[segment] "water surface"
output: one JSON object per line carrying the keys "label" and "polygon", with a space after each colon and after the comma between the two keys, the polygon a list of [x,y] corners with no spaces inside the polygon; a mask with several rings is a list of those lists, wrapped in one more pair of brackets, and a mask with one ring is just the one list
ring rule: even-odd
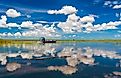
{"label": "water surface", "polygon": [[82,42],[78,43],[68,43],[48,44],[4,44],[0,46],[0,62],[1,60],[0,69],[0,78],[121,78],[121,43],[109,43],[91,42]]}

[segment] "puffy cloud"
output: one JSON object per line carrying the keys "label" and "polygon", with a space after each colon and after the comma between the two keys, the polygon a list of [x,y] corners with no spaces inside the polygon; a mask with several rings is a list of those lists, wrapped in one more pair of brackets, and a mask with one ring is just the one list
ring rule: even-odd
{"label": "puffy cloud", "polygon": [[[18,27],[29,28],[33,30],[31,30],[27,29],[29,30],[19,33],[21,32],[14,33],[16,34],[10,34],[9,32],[9,36],[13,36],[11,35],[18,36],[45,36],[51,37],[55,36],[59,37],[61,35],[56,32],[56,28],[55,23],[57,23],[57,27],[61,28],[64,33],[68,33],[81,32],[89,33],[94,31],[98,31],[112,29],[117,29],[117,26],[121,25],[121,21],[113,21],[115,22],[110,21],[109,23],[105,23],[94,25],[93,22],[95,22],[95,17],[99,18],[98,17],[97,15],[92,15],[92,14],[87,16],[81,17],[76,15],[77,10],[78,11],[75,7],[69,6],[63,6],[65,7],[61,7],[63,8],[59,10],[49,10],[48,13],[51,14],[63,14],[67,15],[68,13],[68,16],[65,22],[53,22],[41,21],[37,21],[40,23],[34,23],[31,21],[24,21],[20,24],[14,23],[6,23],[7,19],[6,16],[1,16],[2,20],[1,18],[0,23],[1,25],[0,26],[5,27]],[[7,13],[11,15],[14,14],[12,15],[20,16],[21,14],[15,10],[13,9],[9,9],[6,13],[7,15]],[[8,34],[4,33],[5,34],[0,34],[3,35],[8,36]],[[46,25],[42,25],[41,23],[47,23]],[[12,10],[10,14],[9,11],[11,10]],[[85,30],[82,29],[85,28]],[[53,25],[50,25],[51,24]]]}
{"label": "puffy cloud", "polygon": [[[74,32],[72,28],[73,28],[73,24],[75,24],[69,21],[67,22],[61,22],[58,24],[58,28],[59,27],[64,31],[62,32],[69,33],[73,33]],[[74,27],[75,30],[78,28]]]}
{"label": "puffy cloud", "polygon": [[[67,33],[73,33],[75,29],[76,32],[82,32],[89,33],[94,31],[98,31],[112,29],[118,29],[118,27],[116,27],[121,25],[121,21],[116,21],[114,22],[110,21],[109,23],[105,23],[94,25],[90,22],[89,22],[85,24],[79,23],[81,22],[75,22],[70,21],[66,22],[60,22],[58,25],[58,27],[62,28],[63,31]],[[80,29],[82,28],[85,28],[85,30]]]}
{"label": "puffy cloud", "polygon": [[22,21],[21,27],[25,27],[29,28],[34,27],[33,22],[31,21],[24,21],[23,23]]}
{"label": "puffy cloud", "polygon": [[[7,33],[0,33],[0,36],[3,37],[11,37],[15,36],[15,35],[9,32]],[[15,32],[15,34],[16,34],[16,33]]]}
{"label": "puffy cloud", "polygon": [[54,29],[48,28],[39,28],[41,29],[36,29],[31,31],[31,30],[26,31],[22,33],[22,36],[29,37],[27,36],[33,37],[31,36],[38,37],[44,37],[42,36],[47,37],[59,37],[61,36],[57,33],[56,33]]}
{"label": "puffy cloud", "polygon": [[[75,12],[79,11],[75,9],[77,8],[73,7],[73,11],[72,9],[73,12],[66,10],[67,7],[70,8],[72,8],[72,6],[64,6],[61,10],[49,10],[48,13],[51,14],[66,14],[64,15],[69,14],[68,17],[65,22],[59,22],[57,25],[58,27],[62,29],[62,31],[66,33],[81,32],[89,33],[93,31],[98,31],[112,29],[117,29],[117,26],[121,25],[121,21],[113,21],[115,22],[110,21],[109,23],[105,23],[94,25],[93,22],[95,22],[95,17],[98,18],[100,17],[96,15],[92,15],[92,14],[88,16],[85,16],[81,18],[75,14],[77,13]],[[109,1],[107,1],[103,4],[106,5],[112,5],[117,4],[117,1],[111,1],[113,2]],[[81,29],[84,28],[85,28],[85,30]]]}
{"label": "puffy cloud", "polygon": [[[63,32],[67,33],[80,32],[89,33],[94,31],[98,31],[112,29],[118,29],[117,26],[121,25],[121,21],[115,21],[113,22],[111,21],[107,23],[105,23],[94,25],[93,23],[95,20],[94,16],[95,17],[94,15],[85,16],[81,18],[75,14],[70,14],[65,22],[59,22],[57,26],[61,28],[63,31]],[[85,30],[81,29],[84,28],[85,28]]]}
{"label": "puffy cloud", "polygon": [[68,16],[67,21],[71,21],[75,22],[79,20],[80,17],[78,16],[75,15],[77,14],[72,14]]}
{"label": "puffy cloud", "polygon": [[12,17],[13,18],[21,16],[21,13],[16,11],[15,9],[9,9],[6,11],[6,15],[9,17]]}
{"label": "puffy cloud", "polygon": [[[27,37],[30,36],[31,38],[33,35],[34,37],[41,37],[41,36],[44,36],[44,37],[53,37],[54,36],[54,37],[60,37],[60,35],[56,32],[56,27],[55,27],[55,24],[49,25],[47,27],[46,25],[42,25],[43,24],[35,23],[34,25],[32,22],[27,22],[27,23],[25,23],[25,25],[23,25],[22,27],[34,27],[34,29],[31,30],[29,30],[22,32],[22,36],[27,36]],[[40,32],[42,32],[40,33]],[[28,24],[27,23],[28,23]],[[27,24],[27,25],[26,24]],[[26,26],[25,26],[26,25]]]}
{"label": "puffy cloud", "polygon": [[0,21],[0,27],[6,27],[6,25],[7,17],[4,15],[2,15]]}
{"label": "puffy cloud", "polygon": [[18,27],[21,26],[16,23],[8,23],[7,26],[12,27]]}
{"label": "puffy cloud", "polygon": [[2,15],[0,21],[0,27],[8,28],[9,27],[18,27],[21,26],[16,23],[7,23],[7,17],[4,15]]}
{"label": "puffy cloud", "polygon": [[[63,31],[64,32],[69,33],[78,32],[82,32],[82,29],[83,27],[86,28],[86,32],[85,30],[84,32],[88,33],[92,31],[93,31],[93,24],[92,24],[95,20],[93,15],[87,16],[85,16],[81,18],[75,14],[71,14],[69,15],[68,16],[68,17],[66,21],[67,22],[61,22],[58,24],[58,28],[59,26]],[[87,24],[84,24],[85,23]]]}
{"label": "puffy cloud", "polygon": [[81,18],[80,17],[80,22],[84,23],[87,22],[91,22],[91,23],[95,21],[94,17],[92,16],[85,16]]}
{"label": "puffy cloud", "polygon": [[[63,30],[63,32],[69,33],[78,32],[82,32],[81,28],[83,27],[83,24],[81,23],[90,23],[88,22],[92,23],[96,20],[93,18],[98,16],[93,15],[85,16],[81,18],[75,14],[78,10],[75,9],[77,8],[70,6],[65,6],[60,10],[49,10],[48,13],[51,14],[66,14],[64,15],[69,14],[67,19],[66,22],[59,22],[57,26]],[[88,28],[87,30],[91,31],[93,30]],[[69,8],[73,8],[74,9],[69,9]],[[84,26],[89,25],[87,24]],[[72,11],[67,11],[70,10]]]}
{"label": "puffy cloud", "polygon": [[[37,23],[33,24],[33,22],[31,21],[25,21],[24,23],[23,21],[21,25],[19,25],[15,23],[11,23],[5,24],[9,27],[18,27],[31,28],[27,30],[20,33],[21,32],[17,32],[13,34],[11,33],[1,33],[0,36],[2,37],[7,36],[20,37],[34,37],[32,36],[37,37],[42,37],[40,36],[49,37],[54,37],[52,36],[56,37],[60,37],[60,34],[56,32],[56,30],[55,23],[54,23],[51,25],[46,26],[45,24],[45,26],[41,24]],[[31,29],[32,27],[32,31]]]}
{"label": "puffy cloud", "polygon": [[114,22],[110,21],[112,22],[100,24],[94,25],[94,31],[106,30],[111,29],[117,29],[117,26],[121,25],[121,21],[116,21]]}
{"label": "puffy cloud", "polygon": [[3,15],[1,17],[2,19],[1,20],[6,22],[7,21],[7,17]]}
{"label": "puffy cloud", "polygon": [[13,36],[13,34],[9,33],[8,32],[7,36]]}
{"label": "puffy cloud", "polygon": [[113,6],[113,9],[120,9],[121,7],[121,5],[117,5]]}
{"label": "puffy cloud", "polygon": [[63,6],[62,9],[58,10],[48,10],[48,14],[66,14],[64,15],[76,13],[78,11],[75,7],[71,6]]}
{"label": "puffy cloud", "polygon": [[16,37],[20,37],[21,35],[21,33],[19,32],[17,32],[13,35]]}
{"label": "puffy cloud", "polygon": [[1,33],[0,36],[7,36],[7,34],[5,33]]}
{"label": "puffy cloud", "polygon": [[67,33],[78,32],[80,31],[80,27],[79,18],[81,17],[77,16],[75,15],[77,14],[72,14],[68,15],[68,17],[66,21],[67,22],[59,22],[58,27],[60,27],[63,31]]}
{"label": "puffy cloud", "polygon": [[86,24],[82,26],[86,29],[82,32],[89,33],[91,32],[94,31],[93,28],[93,24],[89,22]]}

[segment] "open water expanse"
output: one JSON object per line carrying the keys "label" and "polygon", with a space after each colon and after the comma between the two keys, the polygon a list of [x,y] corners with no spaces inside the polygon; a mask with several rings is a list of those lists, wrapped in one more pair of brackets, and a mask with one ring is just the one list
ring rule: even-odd
{"label": "open water expanse", "polygon": [[80,42],[76,43],[66,43],[46,44],[4,44],[0,46],[0,78],[121,78],[121,43],[115,43],[87,42]]}

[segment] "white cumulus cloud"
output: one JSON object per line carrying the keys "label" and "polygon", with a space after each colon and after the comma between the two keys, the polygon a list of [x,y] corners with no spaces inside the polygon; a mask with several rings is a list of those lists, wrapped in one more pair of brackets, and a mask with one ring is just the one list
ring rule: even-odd
{"label": "white cumulus cloud", "polygon": [[7,36],[13,36],[13,34],[12,33],[8,33]]}
{"label": "white cumulus cloud", "polygon": [[94,25],[94,31],[98,31],[111,29],[118,29],[117,26],[121,25],[121,21],[116,21],[114,22],[110,21],[109,23],[105,23]]}
{"label": "white cumulus cloud", "polygon": [[16,11],[15,9],[9,9],[6,11],[6,15],[9,17],[12,17],[13,18],[21,16],[21,13]]}
{"label": "white cumulus cloud", "polygon": [[23,32],[22,35],[22,36],[29,37],[34,37],[32,36],[37,37],[59,37],[61,35],[58,34],[53,30],[45,28],[41,28],[39,29],[31,30]]}
{"label": "white cumulus cloud", "polygon": [[12,27],[18,27],[20,26],[16,23],[8,23],[7,26]]}
{"label": "white cumulus cloud", "polygon": [[25,27],[30,28],[34,27],[33,22],[31,21],[24,21],[23,23],[22,21],[21,27]]}
{"label": "white cumulus cloud", "polygon": [[[48,13],[51,14],[63,14],[68,15],[66,21],[64,22],[56,22],[40,21],[36,21],[39,23],[34,23],[31,21],[24,21],[20,24],[14,23],[10,23],[12,22],[8,23],[5,21],[7,21],[7,17],[3,15],[2,17],[1,15],[0,23],[0,27],[17,27],[21,29],[22,28],[31,28],[29,29],[21,32],[17,32],[13,34],[9,33],[5,33],[1,34],[0,35],[5,36],[12,36],[19,37],[24,36],[26,37],[30,36],[28,37],[32,36],[41,37],[41,36],[48,37],[60,37],[61,33],[60,33],[56,31],[58,27],[65,33],[72,33],[81,32],[88,33],[98,31],[113,29],[118,29],[118,27],[116,27],[121,25],[121,21],[111,21],[107,23],[98,24],[94,25],[95,20],[95,16],[97,18],[99,18],[99,16],[91,14],[86,16],[81,17],[76,15],[77,10],[78,11],[75,7],[69,6],[63,6],[65,7],[61,7],[63,8],[59,10],[49,10]],[[6,12],[7,16],[12,17],[17,17],[21,15],[20,13],[13,9],[12,8],[12,12],[9,13],[10,9]],[[117,16],[120,16],[118,13]],[[7,13],[8,11],[8,15]]]}
{"label": "white cumulus cloud", "polygon": [[66,14],[64,15],[76,13],[78,11],[75,7],[71,6],[63,6],[62,9],[58,10],[49,10],[47,11],[49,15],[50,14]]}
{"label": "white cumulus cloud", "polygon": [[113,6],[113,9],[120,9],[121,7],[121,5],[117,5]]}
{"label": "white cumulus cloud", "polygon": [[20,37],[21,35],[21,33],[19,32],[17,32],[13,35],[16,37]]}
{"label": "white cumulus cloud", "polygon": [[0,27],[6,27],[6,25],[7,17],[4,15],[2,15],[0,21]]}
{"label": "white cumulus cloud", "polygon": [[59,22],[58,27],[59,27],[64,31],[62,32],[70,33],[75,32],[79,32],[80,30],[79,18],[81,17],[77,16],[75,15],[77,14],[71,14],[69,15],[68,16],[68,17],[66,21],[67,22]]}
{"label": "white cumulus cloud", "polygon": [[[81,18],[75,14],[70,14],[65,22],[59,22],[57,26],[61,28],[63,32],[68,33],[81,32],[88,33],[96,31],[100,31],[112,29],[118,29],[118,27],[116,27],[121,25],[121,21],[113,21],[115,22],[111,21],[107,23],[98,24],[94,25],[93,23],[95,20],[96,19],[92,16],[85,16]],[[82,29],[85,28],[85,30]]]}
{"label": "white cumulus cloud", "polygon": [[80,22],[84,23],[87,22],[94,22],[95,20],[93,16],[85,16],[81,18],[80,17]]}

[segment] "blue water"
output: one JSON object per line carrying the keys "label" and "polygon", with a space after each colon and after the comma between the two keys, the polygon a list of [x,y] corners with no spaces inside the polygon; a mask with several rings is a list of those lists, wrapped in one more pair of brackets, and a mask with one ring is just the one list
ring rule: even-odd
{"label": "blue water", "polygon": [[[121,78],[121,43],[107,43],[89,42],[83,42],[79,43],[68,43],[48,44],[43,44],[45,45],[39,44],[5,44],[0,46],[0,62],[1,60],[0,69],[0,78]],[[14,70],[14,66],[18,65],[19,63],[20,67]],[[12,70],[13,68],[13,71],[9,71],[9,66]],[[116,72],[119,74],[118,75],[114,73]],[[6,59],[6,63],[5,61]]]}

